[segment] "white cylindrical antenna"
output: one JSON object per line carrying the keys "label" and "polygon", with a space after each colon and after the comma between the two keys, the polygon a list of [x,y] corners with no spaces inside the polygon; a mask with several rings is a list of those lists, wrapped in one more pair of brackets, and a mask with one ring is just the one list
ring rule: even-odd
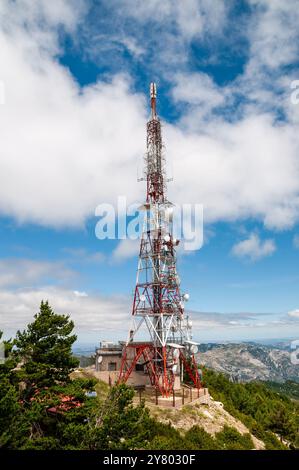
{"label": "white cylindrical antenna", "polygon": [[150,85],[150,90],[151,106],[152,118],[154,119],[156,116],[156,104],[157,90],[156,85],[153,81]]}
{"label": "white cylindrical antenna", "polygon": [[152,98],[156,98],[157,93],[156,86],[156,85],[153,81],[150,85],[150,97]]}

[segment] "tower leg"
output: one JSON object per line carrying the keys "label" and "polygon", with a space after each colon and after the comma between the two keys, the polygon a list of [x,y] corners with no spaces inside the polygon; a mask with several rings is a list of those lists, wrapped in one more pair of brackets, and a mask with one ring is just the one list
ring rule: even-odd
{"label": "tower leg", "polygon": [[[167,367],[167,348],[164,347],[159,350],[159,362],[156,354],[158,350],[151,344],[147,344],[149,343],[136,346],[135,344],[125,346],[123,353],[123,356],[117,384],[118,383],[126,383],[133,371],[139,359],[143,356],[144,362],[144,366],[146,367],[151,384],[155,389],[159,391],[162,397],[169,397],[173,391],[174,379],[173,373],[169,374]],[[135,349],[133,354],[133,350]]]}
{"label": "tower leg", "polygon": [[186,371],[189,377],[192,381],[194,385],[195,388],[202,388],[202,387],[199,375],[197,368],[197,365],[195,359],[194,354],[192,354],[191,361],[191,367],[183,353],[180,350],[180,357]]}

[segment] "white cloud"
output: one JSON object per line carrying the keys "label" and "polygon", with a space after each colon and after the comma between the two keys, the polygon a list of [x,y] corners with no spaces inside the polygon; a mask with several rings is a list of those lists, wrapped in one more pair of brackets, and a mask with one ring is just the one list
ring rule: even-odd
{"label": "white cloud", "polygon": [[[74,322],[79,341],[83,338],[91,344],[103,339],[108,338],[115,341],[119,339],[126,339],[131,319],[131,305],[128,296],[119,296],[113,295],[107,296],[85,293],[55,286],[45,286],[32,289],[20,289],[10,290],[0,289],[0,330],[4,331],[5,338],[14,335],[17,329],[23,330],[28,323],[32,322],[34,314],[38,312],[41,300],[48,300],[55,313],[68,314]],[[198,312],[192,311],[191,315],[193,323],[193,335],[196,340],[215,338],[219,340],[238,338],[250,338],[265,337],[265,325],[268,333],[275,337],[282,332],[286,335],[291,335],[294,315],[290,315],[286,318],[276,315],[277,319],[273,318],[272,314],[254,313],[226,313]],[[221,337],[218,335],[221,330]]]}
{"label": "white cloud", "polygon": [[223,103],[224,99],[222,91],[207,74],[198,72],[196,73],[188,74],[178,73],[175,77],[175,85],[172,91],[173,99],[178,102],[186,102],[193,105],[208,106],[215,107]]}
{"label": "white cloud", "polygon": [[115,249],[112,254],[112,260],[118,261],[122,261],[131,257],[136,257],[138,254],[140,244],[140,240],[138,239],[136,240],[126,239],[120,241]]}
{"label": "white cloud", "polygon": [[198,73],[179,73],[174,76],[175,83],[172,92],[173,99],[175,103],[187,103],[191,108],[191,112],[184,115],[181,124],[188,125],[189,129],[194,119],[194,112],[196,112],[197,119],[205,117],[206,118],[210,111],[224,104],[226,91],[225,89],[220,89],[207,74],[196,72]]}
{"label": "white cloud", "polygon": [[86,297],[89,295],[85,292],[83,291],[79,291],[75,290],[73,291],[76,296],[79,297]]}
{"label": "white cloud", "polygon": [[[196,113],[193,117],[191,131],[182,131],[172,126],[165,126],[166,143],[168,153],[173,162],[175,183],[169,186],[170,199],[180,203],[193,202],[202,203],[204,207],[204,216],[207,223],[222,220],[236,220],[240,218],[254,217],[261,220],[270,228],[279,228],[290,227],[298,220],[299,206],[298,141],[296,129],[288,125],[275,125],[269,115],[251,116],[234,123],[227,123],[219,119],[206,122],[196,119]],[[172,196],[172,186],[176,190]]]}
{"label": "white cloud", "polygon": [[296,1],[286,2],[283,0],[249,0],[249,2],[254,9],[251,24],[248,30],[251,47],[251,60],[248,66],[268,67],[272,69],[276,69],[283,65],[287,65],[297,59],[299,48],[298,43],[299,31],[298,33],[299,10]]}
{"label": "white cloud", "polygon": [[116,38],[120,43],[124,45],[127,50],[134,56],[138,58],[139,57],[145,53],[145,49],[139,44],[138,43],[134,38],[130,37],[127,36],[126,38],[125,36],[123,37]]}
{"label": "white cloud", "polygon": [[295,2],[286,2],[282,0],[249,0],[251,13],[246,24],[245,32],[248,43],[248,58],[243,71],[231,85],[234,92],[245,98],[242,108],[249,112],[257,113],[267,110],[280,119],[285,114],[294,124],[299,117],[299,107],[291,104],[290,99],[290,84],[298,75],[297,59],[299,50],[299,32],[298,28],[299,10]]}
{"label": "white cloud", "polygon": [[[18,41],[24,41],[23,44],[25,51],[32,50],[30,38],[40,45],[41,50],[53,53],[57,53],[60,49],[57,32],[57,27],[63,27],[67,32],[71,33],[75,32],[79,22],[85,17],[87,3],[83,0],[55,0],[55,2],[50,2],[47,0],[15,0],[12,2],[9,0],[2,0],[0,6],[0,22],[3,30],[7,35],[12,36]],[[22,34],[23,30],[27,30],[27,37]],[[36,66],[38,69],[38,62]]]}
{"label": "white cloud", "polygon": [[55,283],[59,282],[66,282],[73,279],[77,276],[76,272],[66,267],[62,262],[50,261],[44,261],[15,258],[17,259],[8,258],[0,260],[0,287],[17,286],[30,286],[38,284],[36,283],[49,282],[50,279],[55,281]]}
{"label": "white cloud", "polygon": [[299,309],[295,309],[295,310],[288,312],[288,316],[292,318],[299,319]]}
{"label": "white cloud", "polygon": [[[136,163],[143,150],[144,132],[144,102],[141,96],[128,93],[128,77],[117,76],[109,83],[100,82],[81,90],[66,68],[60,65],[55,57],[58,32],[51,23],[42,24],[42,37],[37,38],[13,20],[12,10],[10,14],[0,30],[0,44],[2,56],[1,80],[6,84],[6,102],[0,111],[1,141],[0,212],[13,216],[20,221],[31,221],[46,225],[65,226],[82,224],[87,216],[93,214],[95,208],[101,201],[112,201],[119,191],[136,196],[138,188],[135,183]],[[13,8],[11,2],[4,2],[7,8]],[[45,41],[43,33],[48,33]]]}
{"label": "white cloud", "polygon": [[9,330],[23,329],[27,324],[33,320],[33,315],[38,311],[41,300],[47,300],[56,313],[69,314],[75,323],[76,330],[80,332],[89,331],[99,331],[108,330],[123,331],[126,338],[130,313],[129,306],[126,299],[118,296],[113,296],[107,297],[99,295],[79,295],[73,291],[68,289],[51,286],[47,286],[42,288],[30,289],[6,290],[0,290],[0,329],[4,331]]}
{"label": "white cloud", "polygon": [[[222,0],[214,0],[213,4],[208,0],[184,0],[184,2],[176,2],[172,0],[165,0],[162,2],[159,0],[149,0],[145,2],[142,0],[136,0],[134,3],[129,0],[121,0],[118,4],[118,8],[122,14],[131,16],[141,23],[152,21],[166,25],[174,24],[179,35],[186,40],[190,40],[195,37],[200,37],[205,33],[210,31],[217,33],[221,30],[226,14],[226,2]],[[161,34],[164,34],[162,29]]]}
{"label": "white cloud", "polygon": [[[72,2],[32,2],[19,0],[16,8],[8,0],[1,3],[0,15],[6,13],[6,21],[1,23],[0,41],[2,66],[0,79],[6,84],[6,104],[0,108],[1,141],[0,148],[0,213],[15,217],[19,222],[28,221],[50,226],[67,226],[82,225],[100,202],[114,202],[119,194],[126,194],[131,201],[142,198],[145,187],[136,183],[136,169],[144,148],[146,109],[144,97],[130,90],[130,77],[117,75],[105,83],[101,81],[81,89],[69,72],[57,61],[58,39],[58,27],[62,21],[68,30],[75,31],[77,23],[84,17],[83,6],[71,10]],[[204,73],[180,73],[173,75],[174,87],[173,94],[179,105],[187,105],[179,124],[164,124],[164,138],[168,158],[173,162],[175,182],[169,186],[169,199],[179,203],[192,202],[203,203],[206,223],[252,218],[263,221],[268,228],[282,229],[291,227],[299,220],[299,147],[297,127],[291,122],[277,123],[271,111],[262,113],[257,105],[247,108],[243,115],[228,119],[212,113],[217,106],[229,103],[236,91],[244,95],[249,77],[247,70],[242,81],[220,88]],[[208,1],[191,1],[184,7],[167,0],[157,10],[157,1],[138,2],[133,10],[131,2],[122,2],[121,7],[139,23],[151,18],[158,23],[166,19],[168,27],[174,20],[183,38],[188,37],[189,19],[195,20],[190,27],[191,36],[201,35],[210,28],[217,30],[218,26],[223,23],[221,1],[212,7]],[[267,8],[273,8],[269,3],[265,11],[257,17],[256,29],[267,27],[257,25],[264,22]],[[24,12],[29,14],[29,28],[23,28]],[[280,34],[269,34],[272,42],[283,40]],[[252,46],[250,52],[253,59],[257,49]],[[125,249],[122,244],[118,251],[119,255]],[[42,16],[42,25],[37,21]]]}
{"label": "white cloud", "polygon": [[261,241],[257,234],[252,233],[248,238],[234,245],[232,249],[232,253],[236,256],[241,258],[243,257],[247,257],[252,260],[257,260],[271,255],[275,252],[276,248],[274,240],[269,239]]}
{"label": "white cloud", "polygon": [[128,297],[115,295],[106,296],[73,288],[78,281],[79,273],[68,268],[61,262],[54,262],[38,261],[27,259],[8,259],[0,261],[0,330],[12,333],[16,330],[24,328],[33,319],[33,315],[38,311],[41,300],[48,300],[50,304],[57,313],[69,314],[75,323],[76,329],[80,333],[96,331],[127,331],[130,317],[130,307]]}
{"label": "white cloud", "polygon": [[[103,295],[90,291],[75,289],[76,278],[74,277],[76,273],[69,271],[61,264],[56,263],[38,262],[31,260],[6,260],[0,263],[0,330],[5,332],[6,337],[14,334],[16,330],[25,328],[27,324],[33,320],[33,315],[38,311],[41,300],[48,300],[56,313],[69,314],[74,322],[80,341],[84,338],[91,342],[97,341],[102,338],[119,339],[125,339],[131,320],[131,300],[129,295]],[[230,313],[220,313],[191,311],[194,328],[194,334],[198,337],[218,334],[220,328],[226,336],[245,333],[249,336],[264,326],[274,328],[277,322],[283,324],[286,330],[294,320],[298,318],[298,311],[289,312],[285,318],[280,315],[267,314],[250,313],[246,312]],[[47,284],[49,278],[53,278],[53,285]],[[2,278],[1,273],[8,273],[8,278]],[[26,289],[25,284],[30,284]],[[58,284],[63,281],[62,285]]]}
{"label": "white cloud", "polygon": [[104,1],[100,0],[94,4],[93,13],[93,19],[84,29],[84,52],[97,63],[104,64],[108,61],[113,70],[117,70],[124,65],[130,68],[130,61],[127,54],[123,55],[123,44],[141,65],[144,73],[150,73],[149,81],[153,79],[153,74],[158,77],[173,77],[173,69],[183,68],[188,65],[189,48],[192,41],[198,41],[207,42],[216,38],[222,37],[230,3],[225,0],[216,0],[212,3],[208,0],[185,0],[181,2],[176,2],[172,0],[150,0],[146,1],[140,0],[121,0],[109,3],[108,10]]}

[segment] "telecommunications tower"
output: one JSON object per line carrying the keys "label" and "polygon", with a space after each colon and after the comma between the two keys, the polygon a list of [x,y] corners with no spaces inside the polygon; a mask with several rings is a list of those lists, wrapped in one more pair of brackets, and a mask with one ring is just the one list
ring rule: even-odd
{"label": "telecommunications tower", "polygon": [[[194,357],[197,347],[191,336],[192,321],[184,314],[184,304],[189,298],[188,294],[180,294],[180,282],[176,267],[176,248],[180,242],[173,236],[172,217],[173,204],[168,201],[166,195],[166,186],[167,180],[165,166],[165,159],[161,131],[161,124],[156,111],[156,83],[150,83],[151,115],[147,125],[147,149],[145,157],[144,181],[146,181],[146,201],[142,207],[145,212],[143,230],[141,239],[136,284],[132,309],[132,327],[129,332],[129,336],[122,353],[122,362],[119,377],[119,382],[126,382],[134,370],[138,367],[144,368],[148,375],[152,386],[164,397],[169,397],[173,390],[176,380],[182,382],[186,376],[195,388],[201,388],[200,378]],[[148,339],[136,340],[143,327]]]}

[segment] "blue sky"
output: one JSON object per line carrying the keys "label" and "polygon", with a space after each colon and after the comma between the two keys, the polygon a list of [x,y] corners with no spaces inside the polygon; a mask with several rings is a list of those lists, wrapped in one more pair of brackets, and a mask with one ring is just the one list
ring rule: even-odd
{"label": "blue sky", "polygon": [[118,196],[125,195],[129,202],[143,201],[145,188],[135,180],[145,149],[145,123],[149,116],[148,87],[152,79],[158,83],[158,109],[163,125],[164,142],[174,179],[169,186],[169,199],[176,203],[204,204],[204,247],[192,253],[180,252],[178,263],[183,291],[191,293],[188,307],[194,321],[194,338],[203,341],[298,337],[299,229],[299,105],[291,101],[291,83],[299,78],[298,53],[299,3],[276,0],[221,1],[189,0],[182,2],[149,0],[143,1],[41,0],[4,0],[0,7],[0,45],[2,53],[0,122],[2,137],[0,145],[0,327],[8,336],[31,320],[42,298],[47,298],[57,311],[71,314],[76,323],[80,343],[115,337],[124,339],[130,320],[130,308],[137,264],[137,244],[111,240],[99,241],[95,235],[95,207],[102,203],[115,204]]}

